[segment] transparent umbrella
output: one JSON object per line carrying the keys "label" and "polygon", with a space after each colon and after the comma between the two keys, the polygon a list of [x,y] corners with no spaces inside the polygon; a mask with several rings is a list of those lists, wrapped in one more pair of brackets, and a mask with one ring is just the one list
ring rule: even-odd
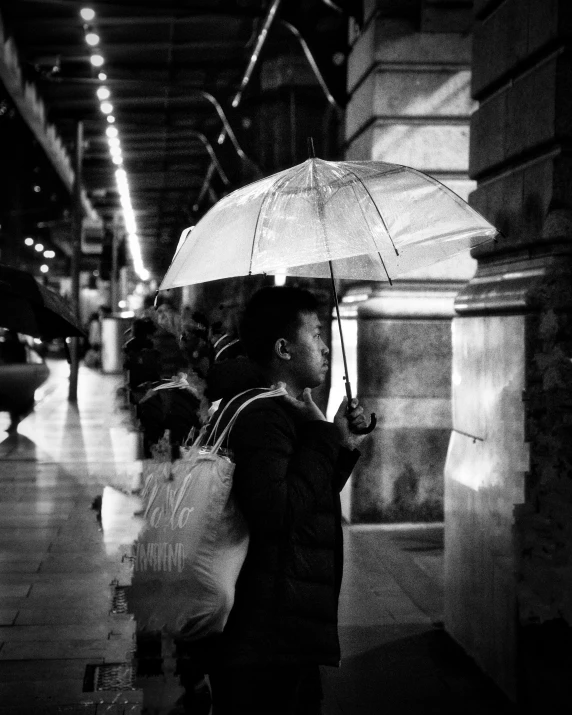
{"label": "transparent umbrella", "polygon": [[[161,284],[160,290],[225,278],[259,273],[331,278],[338,310],[334,278],[388,281],[495,239],[496,229],[454,192],[430,176],[410,167],[374,161],[331,162],[312,157],[303,163],[239,189],[220,200],[194,227],[183,232],[174,259]],[[343,340],[338,312],[348,398],[351,399]]]}

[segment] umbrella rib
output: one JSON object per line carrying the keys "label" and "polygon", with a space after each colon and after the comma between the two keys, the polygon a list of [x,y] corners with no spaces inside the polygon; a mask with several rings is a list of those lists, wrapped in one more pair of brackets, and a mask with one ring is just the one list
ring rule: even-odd
{"label": "umbrella rib", "polygon": [[313,189],[316,202],[316,209],[318,216],[318,225],[320,227],[325,250],[328,256],[328,259],[331,263],[331,252],[329,248],[328,243],[324,217],[324,203],[322,199],[322,195],[318,181],[315,178],[315,167],[314,160],[312,160],[311,171],[311,176],[314,183]]}
{"label": "umbrella rib", "polygon": [[[393,283],[382,257],[380,252],[378,249],[377,254],[383,267],[390,285],[392,287]],[[367,226],[369,227],[369,223],[367,217],[363,208],[355,191],[355,187],[352,187],[353,191],[356,196],[356,200],[360,208],[362,215]],[[389,231],[388,234],[389,237]]]}
{"label": "umbrella rib", "polygon": [[278,178],[273,185],[269,188],[262,201],[257,216],[254,231],[251,249],[251,252],[248,275],[252,275],[252,265],[255,247],[256,247],[258,227],[262,211],[266,204],[275,194],[281,183],[288,181],[292,177],[285,175]]}
{"label": "umbrella rib", "polygon": [[463,208],[468,208],[485,221],[490,224],[495,231],[496,232],[492,239],[496,244],[497,240],[496,234],[506,237],[494,226],[478,211],[439,180],[430,175],[415,169],[412,167],[407,167],[410,171],[428,180],[438,187],[451,198],[460,206]]}
{"label": "umbrella rib", "polygon": [[353,171],[344,167],[346,171],[355,177],[355,178],[361,185],[366,192],[370,199],[377,212],[395,251],[396,255],[399,256],[399,253],[395,245],[386,223],[380,210],[367,187],[358,175]]}

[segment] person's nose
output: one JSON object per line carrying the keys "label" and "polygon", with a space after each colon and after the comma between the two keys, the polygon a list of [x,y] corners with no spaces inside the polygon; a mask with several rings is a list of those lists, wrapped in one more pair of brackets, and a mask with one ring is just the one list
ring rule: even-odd
{"label": "person's nose", "polygon": [[330,353],[328,346],[322,341],[322,353],[325,357],[326,356]]}

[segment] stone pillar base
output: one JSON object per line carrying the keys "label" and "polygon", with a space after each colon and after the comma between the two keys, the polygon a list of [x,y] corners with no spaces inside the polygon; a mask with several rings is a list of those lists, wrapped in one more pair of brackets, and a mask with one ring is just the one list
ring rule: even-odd
{"label": "stone pillar base", "polygon": [[358,309],[358,395],[365,409],[377,413],[379,425],[372,437],[363,444],[363,455],[354,472],[351,500],[351,522],[382,522],[439,521],[443,519],[443,472],[451,424],[450,402],[451,324],[454,297],[463,284],[455,282],[403,282],[376,290]]}

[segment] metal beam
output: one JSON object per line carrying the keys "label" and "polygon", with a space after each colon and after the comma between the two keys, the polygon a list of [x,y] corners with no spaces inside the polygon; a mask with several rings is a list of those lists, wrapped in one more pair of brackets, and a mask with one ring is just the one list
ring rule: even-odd
{"label": "metal beam", "polygon": [[[145,41],[135,42],[105,42],[105,50],[106,58],[113,60],[118,55],[126,55],[133,58],[133,63],[139,63],[140,59],[148,52],[159,51],[171,52],[191,50],[202,53],[206,51],[217,54],[222,51],[227,52],[233,49],[244,51],[244,43],[233,39],[223,41],[213,42],[195,40],[176,43],[164,41],[149,42]],[[45,44],[27,45],[25,53],[28,60],[41,63],[45,59],[51,60],[55,57],[59,57],[61,61],[81,61],[90,62],[90,53],[86,51],[78,54],[76,49],[82,45],[71,46],[67,43],[51,45]]]}
{"label": "metal beam", "polygon": [[[240,15],[223,11],[218,12],[209,10],[205,13],[188,11],[183,14],[180,2],[176,2],[172,5],[164,1],[161,5],[161,10],[170,15],[147,15],[149,19],[156,17],[157,21],[174,22],[189,20],[205,17],[216,21],[236,17],[259,17],[257,12],[248,13],[247,7],[245,13]],[[127,7],[135,16],[146,10],[152,13],[157,11],[157,0],[140,1],[136,4],[122,2],[116,3],[96,1],[89,1],[89,6],[96,11],[98,24],[105,16],[106,12],[118,12],[117,17],[121,17],[120,13],[125,11]],[[68,9],[72,7],[79,9],[86,4],[77,0],[41,0],[42,5]],[[16,0],[22,5],[29,3],[37,6],[40,0]],[[114,16],[108,14],[107,18],[111,20]],[[141,17],[146,17],[142,13]]]}
{"label": "metal beam", "polygon": [[[164,105],[185,105],[194,104],[201,105],[200,98],[186,95],[165,97],[160,95],[151,95],[147,94],[146,96],[112,96],[109,101],[115,106],[128,107],[146,107],[150,105],[157,105],[164,112]],[[61,98],[57,100],[57,107],[58,112],[74,109],[93,108],[93,112],[102,116],[98,106],[98,100],[95,96],[82,99],[67,99]]]}

